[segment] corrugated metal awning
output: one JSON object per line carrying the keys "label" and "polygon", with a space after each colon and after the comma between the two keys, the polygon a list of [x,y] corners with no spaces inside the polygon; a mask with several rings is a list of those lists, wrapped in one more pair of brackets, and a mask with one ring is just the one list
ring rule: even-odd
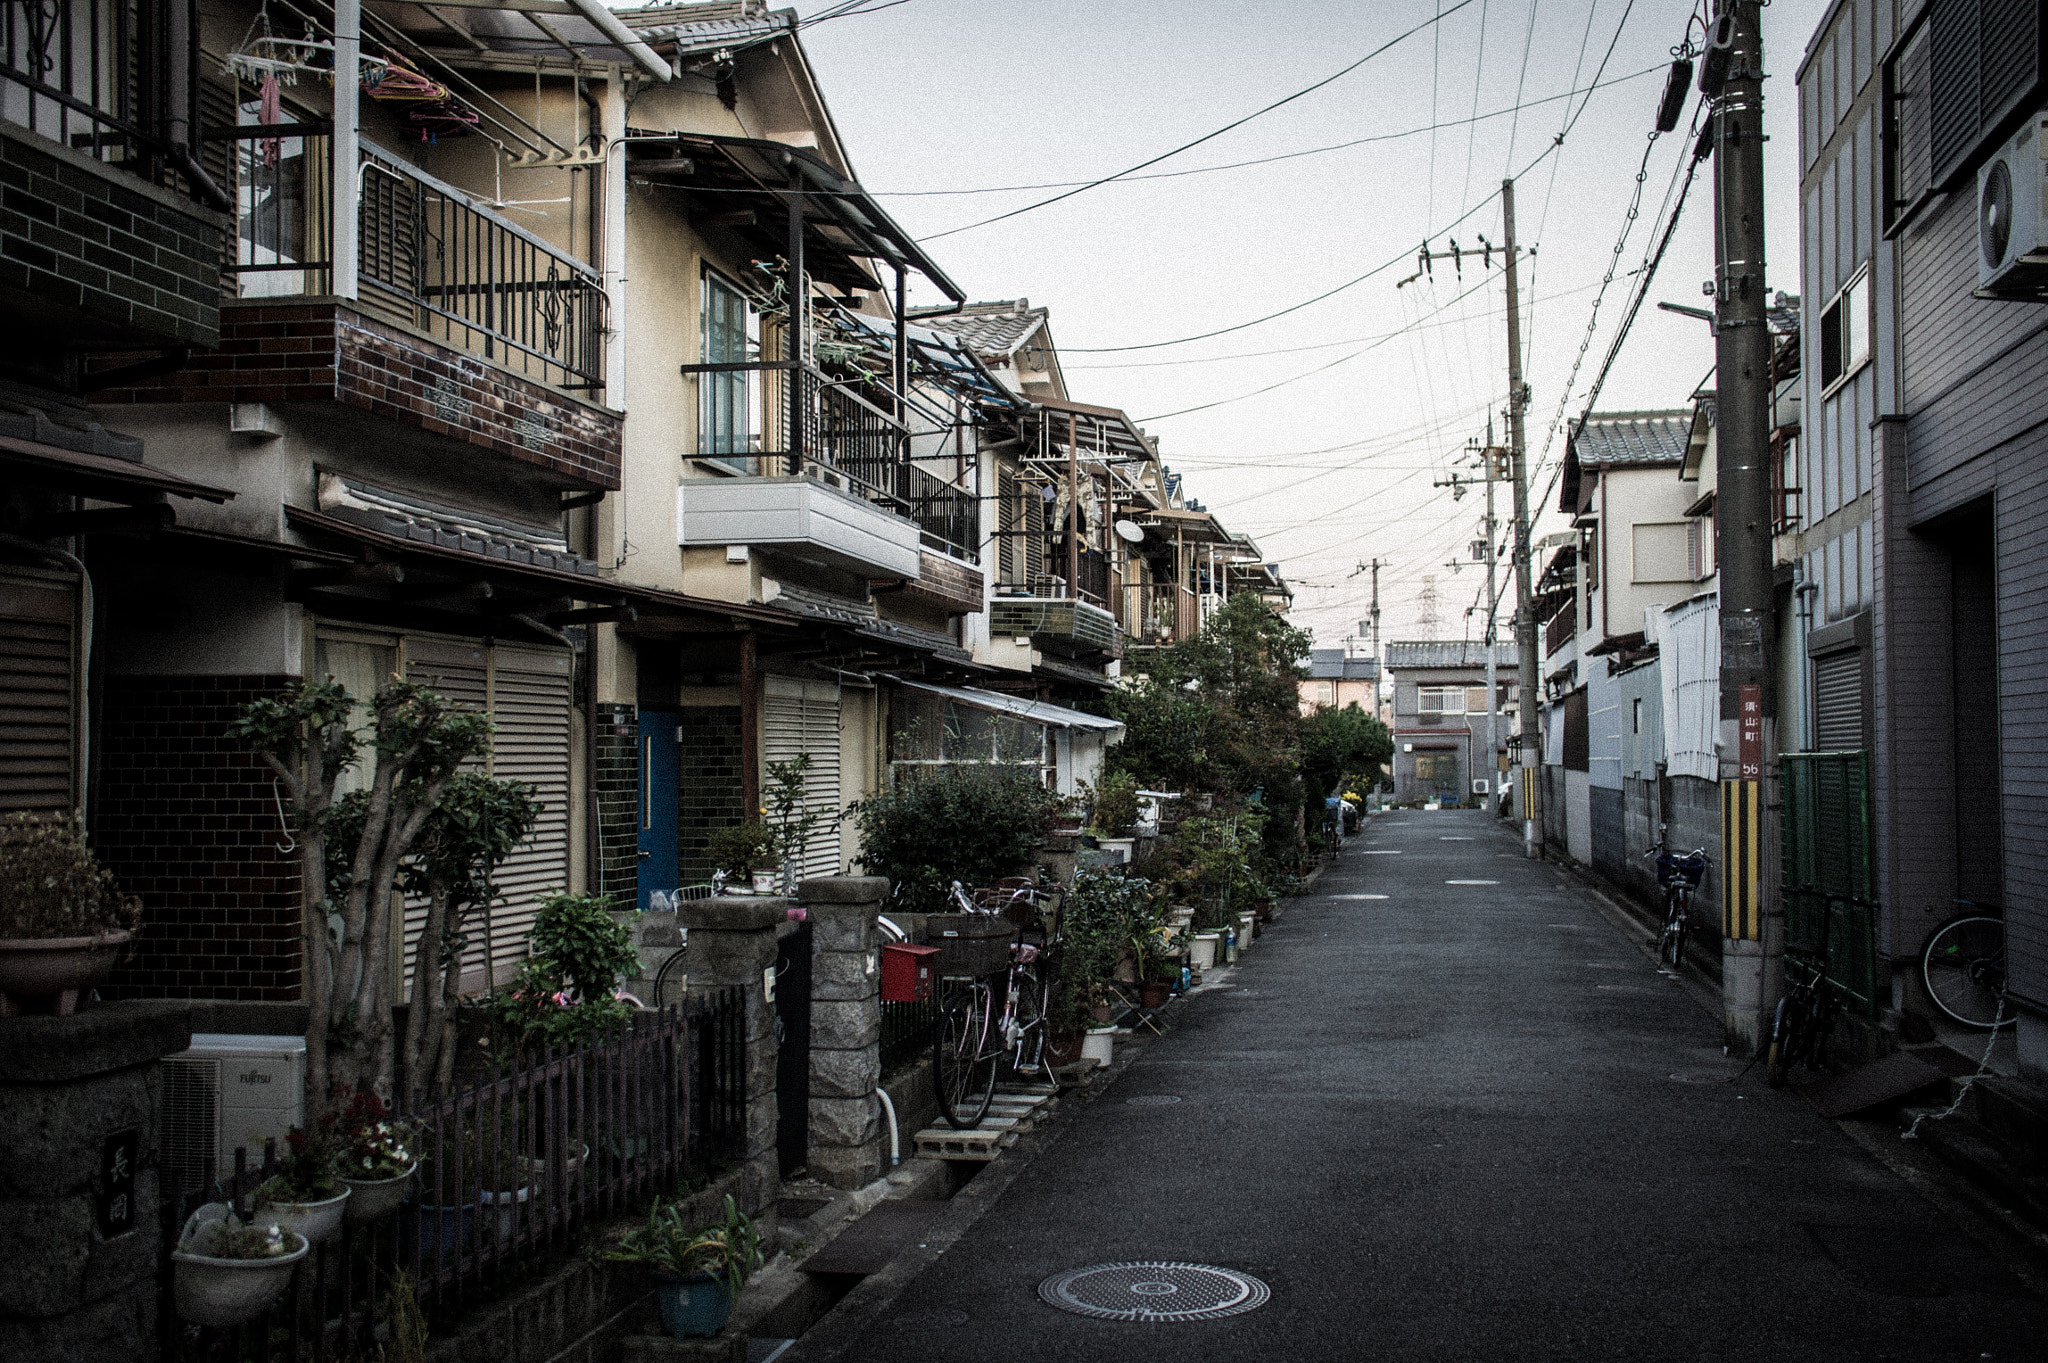
{"label": "corrugated metal awning", "polygon": [[894,678],[903,687],[941,696],[967,706],[1053,727],[1091,731],[1112,739],[1121,738],[1125,726],[1116,721],[1047,703],[978,688],[942,686]]}

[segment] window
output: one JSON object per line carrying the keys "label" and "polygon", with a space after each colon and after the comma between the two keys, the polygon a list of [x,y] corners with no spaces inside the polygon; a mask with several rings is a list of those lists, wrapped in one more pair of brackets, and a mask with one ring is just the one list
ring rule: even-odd
{"label": "window", "polygon": [[1418,753],[1415,758],[1415,777],[1417,784],[1443,791],[1454,791],[1458,789],[1457,755],[1452,752],[1434,752],[1430,753]]}
{"label": "window", "polygon": [[1334,704],[1336,700],[1336,683],[1326,680],[1317,682],[1316,693],[1317,704]]}
{"label": "window", "polygon": [[1635,735],[1641,735],[1642,729],[1643,699],[1638,697],[1631,700],[1631,732]]}
{"label": "window", "polygon": [[[751,410],[752,374],[744,370],[699,374],[700,403],[699,454],[740,471],[749,470],[749,455],[758,452]],[[708,364],[745,364],[760,358],[759,316],[739,290],[709,271],[703,277],[703,317],[702,362]]]}
{"label": "window", "polygon": [[[1465,687],[1444,685],[1430,686],[1425,685],[1418,688],[1418,714],[1464,714],[1467,709],[1468,691]],[[1483,693],[1480,708],[1484,707]]]}
{"label": "window", "polygon": [[1467,688],[1465,708],[1468,713],[1484,713],[1487,709],[1487,689],[1483,686]]}
{"label": "window", "polygon": [[1596,524],[1585,528],[1583,535],[1583,551],[1581,558],[1585,588],[1589,592],[1597,590],[1600,585],[1599,529]]}
{"label": "window", "polygon": [[1822,312],[1820,331],[1822,389],[1826,392],[1862,367],[1869,359],[1870,335],[1870,311],[1869,270],[1865,265]]}
{"label": "window", "polygon": [[1637,524],[1632,527],[1633,543],[1632,581],[1638,583],[1655,583],[1689,581],[1698,575],[1690,571],[1690,531],[1687,522]]}

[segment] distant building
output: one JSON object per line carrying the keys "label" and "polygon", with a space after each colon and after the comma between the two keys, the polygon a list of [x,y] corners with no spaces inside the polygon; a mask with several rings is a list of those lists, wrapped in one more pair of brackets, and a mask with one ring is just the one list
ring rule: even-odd
{"label": "distant building", "polygon": [[1496,644],[1493,649],[1493,683],[1496,689],[1495,758],[1489,762],[1486,749],[1487,651],[1483,644],[1420,642],[1386,644],[1386,668],[1394,683],[1393,722],[1394,757],[1393,774],[1396,798],[1476,803],[1496,789],[1499,756],[1506,753],[1508,738],[1516,730],[1519,699],[1516,648],[1511,644]]}
{"label": "distant building", "polygon": [[1342,648],[1313,650],[1310,657],[1309,676],[1298,683],[1303,715],[1311,714],[1318,706],[1344,707],[1355,703],[1368,714],[1377,714],[1379,669],[1377,659],[1352,655]]}

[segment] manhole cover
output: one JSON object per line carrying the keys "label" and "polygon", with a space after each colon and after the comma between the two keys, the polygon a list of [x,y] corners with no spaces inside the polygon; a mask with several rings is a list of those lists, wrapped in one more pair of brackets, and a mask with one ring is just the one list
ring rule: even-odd
{"label": "manhole cover", "polygon": [[1216,1319],[1251,1311],[1267,1303],[1271,1291],[1258,1279],[1225,1268],[1188,1263],[1149,1261],[1094,1265],[1054,1275],[1039,1284],[1040,1299],[1060,1309],[1098,1319],[1130,1321],[1187,1321]]}
{"label": "manhole cover", "polygon": [[1152,1106],[1178,1104],[1181,1100],[1179,1096],[1163,1094],[1137,1095],[1125,1100],[1125,1105]]}

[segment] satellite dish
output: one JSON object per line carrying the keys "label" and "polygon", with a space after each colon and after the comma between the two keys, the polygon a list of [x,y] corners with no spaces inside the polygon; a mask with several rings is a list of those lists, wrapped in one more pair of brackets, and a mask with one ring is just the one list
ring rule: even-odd
{"label": "satellite dish", "polygon": [[1129,520],[1116,520],[1114,524],[1114,529],[1118,536],[1128,543],[1134,544],[1139,543],[1144,539],[1145,533],[1142,527]]}

